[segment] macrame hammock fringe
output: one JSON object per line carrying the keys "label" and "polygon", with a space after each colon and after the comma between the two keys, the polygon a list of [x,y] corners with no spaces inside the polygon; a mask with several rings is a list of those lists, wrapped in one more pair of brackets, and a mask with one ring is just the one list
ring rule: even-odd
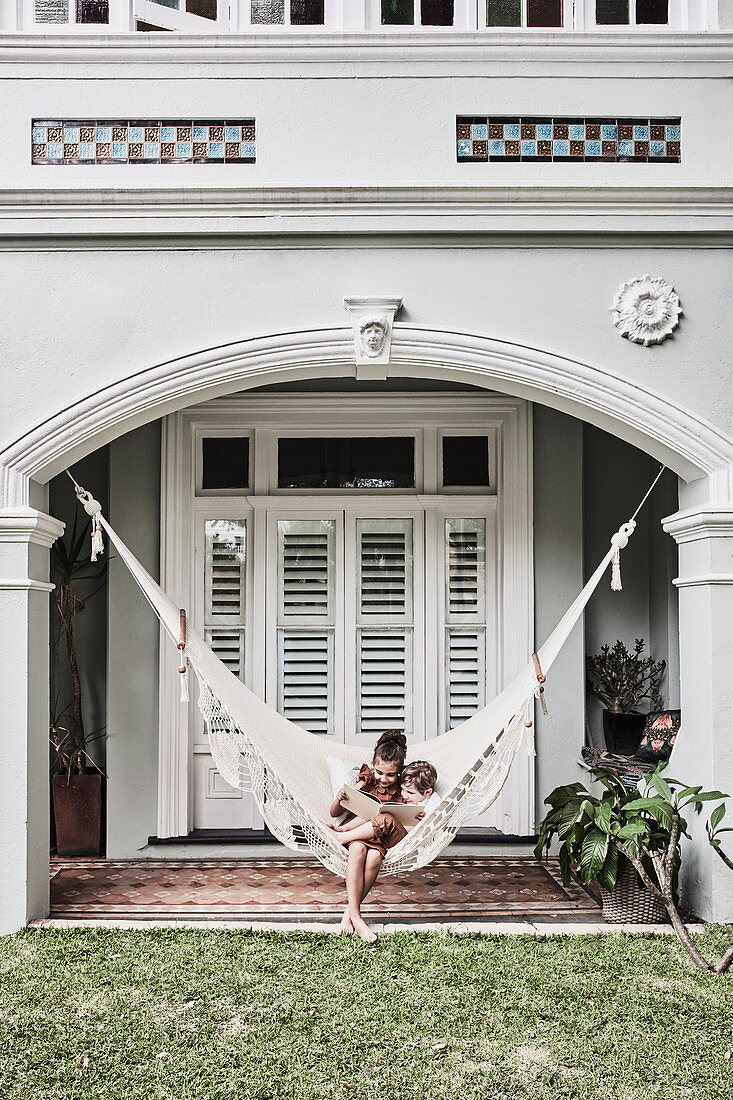
{"label": "macrame hammock fringe", "polygon": [[[92,561],[103,551],[102,528],[106,533],[178,650],[182,702],[188,702],[188,668],[192,669],[198,684],[198,705],[207,728],[213,760],[221,776],[233,787],[251,794],[271,833],[289,849],[310,849],[317,859],[335,874],[345,877],[348,851],[322,825],[334,792],[328,764],[335,758],[356,769],[364,760],[364,748],[327,741],[290,722],[258,697],[224,665],[186,619],[185,613],[165,594],[103,517],[101,505],[69,475],[78,497],[92,521]],[[534,756],[533,715],[535,698],[547,714],[544,692],[545,677],[607,569],[612,564],[612,589],[621,590],[620,556],[636,526],[635,519],[664,470],[663,466],[632,518],[613,535],[608,552],[547,640],[510,684],[498,696],[459,726],[419,745],[420,757],[434,764],[441,776],[441,802],[386,855],[381,873],[398,874],[429,864],[452,840],[465,821],[486,811],[499,795],[522,742]]]}

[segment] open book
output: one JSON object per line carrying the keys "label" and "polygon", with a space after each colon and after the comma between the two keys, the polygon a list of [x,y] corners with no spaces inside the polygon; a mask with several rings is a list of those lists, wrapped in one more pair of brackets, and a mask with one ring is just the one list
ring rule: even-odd
{"label": "open book", "polygon": [[419,819],[419,815],[424,814],[425,810],[424,804],[391,803],[382,803],[374,796],[344,783],[343,788],[346,796],[342,801],[341,805],[359,817],[370,820],[382,811],[390,813],[405,826],[415,825]]}

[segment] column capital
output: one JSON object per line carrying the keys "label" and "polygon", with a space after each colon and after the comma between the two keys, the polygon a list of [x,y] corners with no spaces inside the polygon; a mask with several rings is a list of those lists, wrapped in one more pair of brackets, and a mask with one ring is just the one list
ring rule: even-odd
{"label": "column capital", "polygon": [[65,530],[65,523],[45,513],[29,507],[18,507],[7,509],[0,509],[0,543],[32,543],[49,549]]}
{"label": "column capital", "polygon": [[662,520],[663,529],[674,538],[678,545],[710,539],[718,539],[733,538],[733,505],[729,503],[721,504],[709,503],[678,512]]}

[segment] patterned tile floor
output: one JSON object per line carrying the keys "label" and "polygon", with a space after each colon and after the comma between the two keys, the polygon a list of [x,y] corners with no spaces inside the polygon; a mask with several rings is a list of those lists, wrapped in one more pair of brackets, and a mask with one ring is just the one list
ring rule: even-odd
{"label": "patterned tile floor", "polygon": [[[334,919],[344,910],[344,882],[310,859],[244,859],[236,860],[158,860],[57,859],[51,862],[51,918],[154,918],[182,916],[219,918]],[[542,865],[531,858],[483,857],[439,859],[420,871],[380,879],[364,907],[365,916],[399,922],[541,920],[545,922],[594,922],[600,917],[597,901],[575,883],[563,887],[556,860]]]}

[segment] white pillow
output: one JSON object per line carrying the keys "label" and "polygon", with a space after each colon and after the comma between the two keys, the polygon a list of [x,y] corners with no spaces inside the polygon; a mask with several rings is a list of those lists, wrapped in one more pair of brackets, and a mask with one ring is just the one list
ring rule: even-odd
{"label": "white pillow", "polygon": [[339,757],[329,756],[326,759],[331,787],[334,793],[343,787],[348,782],[352,785],[360,768],[360,764],[355,764],[351,761]]}

